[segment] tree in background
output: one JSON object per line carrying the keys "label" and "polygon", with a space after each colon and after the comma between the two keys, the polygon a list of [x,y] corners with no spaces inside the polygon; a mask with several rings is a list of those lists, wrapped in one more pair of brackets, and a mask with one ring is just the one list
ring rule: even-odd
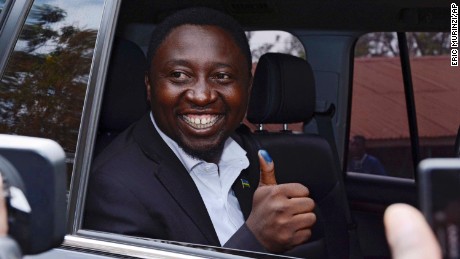
{"label": "tree in background", "polygon": [[[355,57],[394,57],[399,55],[399,50],[398,45],[397,34],[393,32],[375,32],[366,34],[360,37],[355,46]],[[446,32],[408,32],[406,34],[408,45],[410,56],[446,55],[450,53],[450,33]]]}
{"label": "tree in background", "polygon": [[[268,52],[277,52],[289,54],[303,58],[306,57],[304,48],[302,44],[296,36],[290,35],[286,37],[281,37],[283,36],[281,32],[274,32],[274,41],[265,42],[262,44],[257,46],[254,44],[254,40],[257,36],[257,32],[253,32],[249,31],[246,34],[249,44],[251,48],[251,52],[253,61],[255,62],[264,54]],[[288,34],[286,33],[283,32],[283,34]]]}
{"label": "tree in background", "polygon": [[55,139],[63,146],[66,151],[73,152],[76,145],[81,116],[81,112],[87,85],[97,31],[62,24],[67,15],[65,11],[57,7],[49,5],[34,5],[23,29],[9,63],[0,82],[0,133],[5,133],[36,136]]}

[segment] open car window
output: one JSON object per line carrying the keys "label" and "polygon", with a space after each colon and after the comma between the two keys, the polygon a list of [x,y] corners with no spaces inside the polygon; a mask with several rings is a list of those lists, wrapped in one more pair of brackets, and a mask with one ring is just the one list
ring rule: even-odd
{"label": "open car window", "polygon": [[[353,172],[361,172],[406,178],[414,178],[413,153],[411,147],[406,101],[397,37],[396,33],[388,32],[375,32],[361,36],[355,47],[352,104],[350,131],[350,142],[348,156],[347,170]],[[451,66],[450,59],[450,33],[444,32],[410,32],[406,34],[410,58],[410,64],[414,95],[419,147],[419,154],[414,154],[420,159],[432,157],[451,157],[455,154],[453,148],[460,119],[460,107],[457,103],[460,97],[460,90],[458,86],[460,74],[456,68]],[[353,140],[356,136],[365,138],[365,151],[358,152],[359,141]]]}
{"label": "open car window", "polygon": [[[117,94],[111,90],[123,87],[124,83],[118,83],[125,78],[133,78],[128,87],[145,90],[144,81],[144,71],[122,71],[126,74],[114,73],[120,64],[128,61],[130,57],[147,54],[148,45],[151,33],[155,25],[149,24],[130,23],[132,24],[118,25],[117,32],[113,42],[111,57],[108,67],[106,82],[99,121],[99,125],[97,130],[96,141],[93,155],[93,159],[113,141],[115,134],[119,134],[130,124],[124,124],[122,128],[118,124],[111,114],[121,117],[123,112],[114,106],[110,109],[106,109],[107,105],[118,103],[116,106],[129,110],[134,106],[121,104],[124,96],[119,96],[113,97]],[[280,31],[266,31],[262,32],[248,32],[250,39],[251,50],[255,62],[263,54],[267,52],[276,52],[291,53],[304,58],[305,52],[299,40],[289,33]],[[83,213],[80,227],[77,224],[77,232],[87,234],[99,238],[103,238],[111,235],[102,235],[96,231],[92,231],[88,224],[91,220],[84,213],[88,207],[84,207],[82,212],[76,212]],[[160,242],[151,242],[151,247],[154,248],[174,244],[179,244],[188,247],[195,247],[202,248],[207,246],[181,243],[172,241],[162,240],[157,240]],[[141,244],[143,241],[130,236],[125,236],[124,240],[135,246]],[[228,253],[253,256],[242,251],[227,251],[223,249],[208,247],[208,250],[222,251]],[[135,101],[138,103],[145,101],[145,97],[140,97]],[[88,170],[89,178],[94,171]],[[86,206],[91,202],[86,197]],[[130,55],[122,55],[128,51],[129,48]],[[141,110],[143,116],[148,110]],[[133,65],[138,70],[143,67]],[[120,235],[113,235],[114,238],[120,238]],[[97,162],[93,162],[92,167],[96,166]],[[135,80],[132,72],[136,73]],[[127,47],[122,51],[119,49]],[[257,63],[252,66],[255,67]]]}

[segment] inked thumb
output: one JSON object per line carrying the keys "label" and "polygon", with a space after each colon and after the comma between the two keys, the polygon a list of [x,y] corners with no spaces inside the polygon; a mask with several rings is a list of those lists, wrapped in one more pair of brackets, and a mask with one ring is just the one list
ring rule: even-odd
{"label": "inked thumb", "polygon": [[274,163],[272,159],[266,150],[259,150],[258,154],[260,166],[260,177],[259,186],[268,185],[275,185],[277,184],[276,180],[274,167]]}

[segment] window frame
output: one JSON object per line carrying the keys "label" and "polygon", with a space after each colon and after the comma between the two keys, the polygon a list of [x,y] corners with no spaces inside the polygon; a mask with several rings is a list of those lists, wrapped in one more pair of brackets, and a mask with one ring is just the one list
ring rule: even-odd
{"label": "window frame", "polygon": [[24,24],[34,1],[35,0],[17,0],[12,2],[9,0],[7,0],[4,11],[0,15],[0,49],[5,50],[0,56],[0,78],[2,77],[9,57],[14,48],[16,42],[22,28]]}
{"label": "window frame", "polygon": [[89,79],[83,107],[82,116],[77,143],[69,195],[68,209],[67,232],[71,235],[76,235],[81,227],[83,215],[84,202],[86,197],[86,185],[89,174],[94,143],[96,136],[97,126],[102,100],[105,78],[107,73],[111,47],[115,33],[116,22],[121,3],[121,0],[105,0],[102,15],[101,23],[97,35]]}

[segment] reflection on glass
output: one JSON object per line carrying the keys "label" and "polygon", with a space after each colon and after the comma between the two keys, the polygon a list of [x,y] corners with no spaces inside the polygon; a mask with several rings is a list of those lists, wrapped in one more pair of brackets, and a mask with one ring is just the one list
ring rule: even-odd
{"label": "reflection on glass", "polygon": [[386,32],[374,32],[362,36],[356,44],[355,49],[352,102],[351,109],[350,136],[347,166],[347,171],[359,172],[407,178],[413,178],[414,170],[412,162],[410,138],[405,101],[404,88],[399,57],[399,52],[396,33]]}
{"label": "reflection on glass", "polygon": [[[1,14],[3,9],[5,5],[6,0],[0,0],[0,18],[1,18]],[[1,19],[0,20],[1,22]]]}
{"label": "reflection on glass", "polygon": [[460,105],[457,104],[460,99],[460,88],[458,82],[460,82],[460,74],[457,67],[450,66],[450,38],[451,36],[449,32],[411,32],[406,34],[411,48],[410,59],[415,100],[417,111],[417,118],[420,140],[420,159],[435,157],[456,157],[454,146],[458,128],[460,124]]}
{"label": "reflection on glass", "polygon": [[54,0],[36,0],[33,5],[0,82],[0,133],[16,134],[43,137],[53,139],[63,146],[66,151],[72,154],[75,150],[81,115],[97,32],[102,14],[103,0],[66,1]]}
{"label": "reflection on glass", "polygon": [[[382,163],[389,175],[401,177],[412,177],[413,171],[407,117],[399,56],[399,51],[396,33],[388,32],[374,32],[362,36],[358,41],[355,48],[355,54],[351,128],[351,135],[364,135],[367,139],[367,149],[369,153],[377,157]],[[458,103],[460,96],[460,89],[458,85],[460,75],[450,64],[450,33],[444,32],[411,32],[406,34],[410,58],[410,62],[416,107],[421,159],[432,157],[455,157],[454,143],[460,121],[460,107]],[[353,150],[350,146],[349,159],[353,156]],[[348,169],[354,166],[353,161],[349,161]]]}

